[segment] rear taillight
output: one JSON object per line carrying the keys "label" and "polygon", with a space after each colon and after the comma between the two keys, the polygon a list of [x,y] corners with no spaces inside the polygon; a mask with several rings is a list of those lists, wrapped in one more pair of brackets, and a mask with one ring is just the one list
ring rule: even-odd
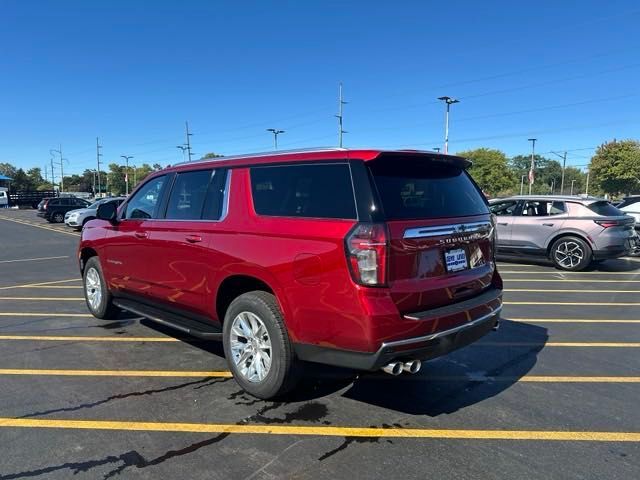
{"label": "rear taillight", "polygon": [[606,220],[594,220],[595,223],[601,226],[606,229],[607,228],[615,227],[621,225],[621,223],[616,221]]}
{"label": "rear taillight", "polygon": [[345,238],[346,253],[352,276],[356,283],[367,286],[382,286],[386,284],[388,252],[388,238],[386,225],[375,223],[358,223]]}

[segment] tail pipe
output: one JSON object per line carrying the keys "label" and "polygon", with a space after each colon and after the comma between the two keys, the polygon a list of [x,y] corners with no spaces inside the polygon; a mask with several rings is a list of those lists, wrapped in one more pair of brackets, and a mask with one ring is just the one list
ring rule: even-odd
{"label": "tail pipe", "polygon": [[421,367],[421,361],[419,360],[412,360],[405,362],[403,365],[403,371],[413,374],[417,373],[420,371]]}
{"label": "tail pipe", "polygon": [[404,366],[402,362],[390,362],[389,364],[385,365],[382,369],[384,372],[395,376],[399,375],[403,372]]}

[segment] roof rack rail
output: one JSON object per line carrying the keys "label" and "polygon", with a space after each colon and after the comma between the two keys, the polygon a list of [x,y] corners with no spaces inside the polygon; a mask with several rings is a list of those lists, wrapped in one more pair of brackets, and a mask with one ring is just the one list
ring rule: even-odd
{"label": "roof rack rail", "polygon": [[283,155],[299,153],[319,152],[332,151],[349,151],[345,148],[335,147],[313,147],[311,148],[295,149],[270,151],[228,156],[217,157],[213,158],[202,158],[197,160],[180,162],[172,165],[172,167],[189,164],[212,161],[223,161],[230,160],[245,159],[264,156],[268,155],[272,156],[279,155]]}

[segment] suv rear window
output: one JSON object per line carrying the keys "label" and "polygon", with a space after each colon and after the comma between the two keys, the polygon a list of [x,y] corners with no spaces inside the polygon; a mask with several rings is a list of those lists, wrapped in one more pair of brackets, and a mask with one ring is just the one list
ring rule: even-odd
{"label": "suv rear window", "polygon": [[606,216],[620,216],[625,214],[620,210],[609,203],[605,201],[598,201],[588,205],[587,206],[590,210],[599,215]]}
{"label": "suv rear window", "polygon": [[463,168],[441,162],[422,158],[397,158],[391,159],[380,158],[369,163],[369,167],[379,193],[386,218],[392,220],[436,218],[469,216],[489,213],[486,201]]}
{"label": "suv rear window", "polygon": [[253,201],[256,213],[261,215],[318,218],[345,219],[356,219],[356,208],[350,170],[348,164],[315,164],[313,165],[294,165],[255,167],[250,169]]}

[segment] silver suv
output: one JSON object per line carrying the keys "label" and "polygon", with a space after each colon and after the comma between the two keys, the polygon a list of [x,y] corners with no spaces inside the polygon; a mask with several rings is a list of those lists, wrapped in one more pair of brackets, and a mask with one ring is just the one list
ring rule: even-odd
{"label": "silver suv", "polygon": [[496,215],[498,252],[511,255],[529,255],[550,258],[559,269],[577,271],[587,268],[591,262],[624,256],[635,247],[638,241],[634,231],[634,218],[626,215],[605,200],[591,197],[561,196],[517,196],[489,201],[491,212]]}
{"label": "silver suv", "polygon": [[99,199],[87,207],[79,209],[72,210],[66,213],[64,217],[64,221],[66,225],[77,230],[81,230],[87,222],[96,218],[97,214],[97,208],[102,204],[114,202],[118,207],[126,198],[124,197],[109,197],[107,198]]}

